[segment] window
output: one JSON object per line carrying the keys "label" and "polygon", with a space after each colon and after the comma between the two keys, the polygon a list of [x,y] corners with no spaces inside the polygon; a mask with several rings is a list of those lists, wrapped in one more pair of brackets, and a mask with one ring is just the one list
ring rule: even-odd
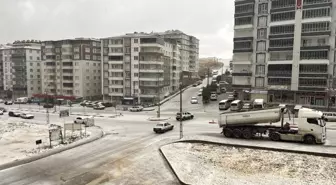
{"label": "window", "polygon": [[254,11],[254,4],[246,4],[242,5],[236,5],[235,8],[235,14],[245,13],[249,13]]}
{"label": "window", "polygon": [[304,0],[304,5],[314,4],[318,4],[323,3],[331,2],[331,0]]}
{"label": "window", "polygon": [[300,59],[303,60],[308,60],[312,59],[310,60],[319,59],[328,59],[328,56],[329,52],[327,51],[301,51],[300,54]]}
{"label": "window", "polygon": [[322,17],[329,17],[330,15],[330,9],[328,6],[327,8],[323,8],[311,9],[303,10],[303,19],[311,18]]}
{"label": "window", "polygon": [[293,44],[294,40],[292,39],[276,39],[274,40],[270,40],[269,43],[269,47],[274,47],[278,48],[287,47],[293,47]]}
{"label": "window", "polygon": [[268,12],[268,4],[266,3],[262,4],[259,4],[258,7],[258,14],[267,14]]}
{"label": "window", "polygon": [[327,80],[325,79],[310,79],[300,78],[299,81],[299,86],[314,87],[326,87],[327,85]]}
{"label": "window", "polygon": [[268,78],[268,85],[291,85],[291,79],[289,78]]}
{"label": "window", "polygon": [[293,11],[289,12],[284,12],[271,14],[271,22],[283,21],[290,20],[294,20],[295,18],[295,12]]}
{"label": "window", "polygon": [[265,63],[265,54],[263,53],[259,53],[257,54],[256,55],[256,62],[259,63]]}
{"label": "window", "polygon": [[138,77],[138,73],[134,73],[134,77]]}
{"label": "window", "polygon": [[262,77],[256,77],[255,80],[255,86],[258,87],[264,87],[264,78]]}
{"label": "window", "polygon": [[311,124],[315,124],[318,125],[318,120],[313,118],[307,118],[307,122]]}
{"label": "window", "polygon": [[91,49],[89,48],[85,48],[85,52],[89,53]]}
{"label": "window", "polygon": [[29,60],[33,60],[33,57],[32,56],[28,57],[31,59]]}
{"label": "window", "polygon": [[270,35],[281,34],[290,34],[294,33],[294,25],[284,25],[280,26],[274,26],[270,28]]}
{"label": "window", "polygon": [[30,66],[33,66],[33,63],[30,63]]}
{"label": "window", "polygon": [[134,64],[134,68],[139,68],[139,65],[138,64]]}
{"label": "window", "polygon": [[328,65],[324,64],[326,65],[310,64],[300,64],[299,69],[300,73],[327,73],[328,71]]}
{"label": "window", "polygon": [[276,61],[291,60],[293,59],[293,51],[285,51],[283,52],[270,52],[270,61]]}
{"label": "window", "polygon": [[138,49],[140,48],[136,47],[134,48],[134,52],[138,52]]}
{"label": "window", "polygon": [[258,26],[261,27],[266,27],[267,25],[267,16],[260,16],[262,17],[258,17]]}
{"label": "window", "polygon": [[79,80],[79,76],[75,76],[75,80]]}
{"label": "window", "polygon": [[235,25],[243,25],[252,24],[253,20],[253,18],[251,17],[238,17],[240,18],[235,18]]}
{"label": "window", "polygon": [[138,56],[134,56],[134,60],[138,60]]}
{"label": "window", "polygon": [[90,60],[90,55],[85,55],[85,59],[88,60]]}
{"label": "window", "polygon": [[315,32],[331,31],[330,30],[330,23],[328,22],[315,22],[313,23],[306,23],[302,24],[302,33]]}
{"label": "window", "polygon": [[29,53],[32,53],[32,49],[29,49]]}
{"label": "window", "polygon": [[86,79],[89,80],[91,78],[88,76],[86,76]]}
{"label": "window", "polygon": [[257,65],[256,68],[256,75],[264,75],[265,73],[265,66],[263,65]]}
{"label": "window", "polygon": [[266,49],[266,42],[264,41],[258,41],[257,44],[257,51],[265,51]]}
{"label": "window", "polygon": [[241,42],[234,42],[234,49],[252,49],[252,43],[249,41],[245,41]]}
{"label": "window", "polygon": [[296,3],[296,0],[273,0],[271,4],[271,8],[274,9],[279,8],[294,7]]}
{"label": "window", "polygon": [[134,43],[138,43],[138,39],[134,39]]}
{"label": "window", "polygon": [[30,72],[33,72],[33,69],[30,69]]}
{"label": "window", "polygon": [[260,39],[266,39],[267,37],[267,29],[265,28],[261,28],[263,29],[258,29],[257,32],[257,38]]}
{"label": "window", "polygon": [[79,52],[79,47],[75,47],[74,50],[74,52]]}
{"label": "window", "polygon": [[74,59],[79,59],[80,57],[80,55],[79,54],[75,54],[74,57]]}

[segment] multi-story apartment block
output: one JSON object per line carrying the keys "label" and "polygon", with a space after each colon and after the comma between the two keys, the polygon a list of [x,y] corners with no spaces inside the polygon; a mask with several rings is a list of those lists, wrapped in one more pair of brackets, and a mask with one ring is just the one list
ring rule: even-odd
{"label": "multi-story apartment block", "polygon": [[40,42],[30,41],[18,41],[11,44],[6,45],[0,48],[1,78],[1,83],[0,87],[3,93],[2,94],[4,97],[9,96],[10,93],[13,98],[20,97],[32,97],[33,95],[41,92],[41,53],[41,47]]}
{"label": "multi-story apartment block", "polygon": [[42,93],[47,93],[51,95],[83,97],[87,99],[93,99],[102,97],[101,96],[101,44],[100,40],[95,39],[78,38],[74,39],[70,39],[53,41],[46,41],[42,42],[42,72],[41,76],[42,78]]}
{"label": "multi-story apartment block", "polygon": [[257,98],[263,98],[269,102],[279,102],[317,106],[325,106],[331,103],[336,103],[327,98],[333,90],[333,79],[335,76],[335,68],[334,64],[335,60],[335,22],[336,14],[334,14],[336,3],[330,0],[235,0],[235,9],[234,45],[232,65],[233,63],[233,87],[240,92],[241,98],[245,95],[244,90],[248,90],[252,99]]}
{"label": "multi-story apartment block", "polygon": [[198,77],[199,63],[198,58],[199,60],[199,41],[196,37],[189,35],[186,34],[178,30],[169,30],[162,33],[158,33],[161,35],[166,39],[170,39],[178,43],[179,44],[181,60],[181,67],[183,72],[191,72],[193,77]]}
{"label": "multi-story apartment block", "polygon": [[103,90],[104,98],[110,98],[112,101],[125,104],[144,103],[152,103],[157,101],[177,89],[178,83],[176,77],[179,73],[174,73],[178,70],[179,56],[178,45],[172,43],[164,40],[164,38],[157,34],[147,34],[142,32],[140,33],[134,32],[136,33],[102,39],[103,65]]}

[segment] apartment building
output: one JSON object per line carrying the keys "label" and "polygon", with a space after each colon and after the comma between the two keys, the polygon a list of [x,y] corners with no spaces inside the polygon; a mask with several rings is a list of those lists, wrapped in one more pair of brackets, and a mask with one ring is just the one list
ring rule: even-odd
{"label": "apartment building", "polygon": [[125,104],[145,103],[154,103],[164,98],[164,97],[178,88],[178,83],[177,78],[179,66],[179,45],[164,40],[162,36],[152,33],[148,34],[143,32],[139,33],[135,32],[130,34],[102,39],[103,70],[103,93],[105,99],[109,99],[114,102]]}
{"label": "apartment building", "polygon": [[42,42],[42,63],[41,67],[42,87],[42,93],[44,94],[68,97],[82,97],[86,99],[97,99],[101,98],[101,67],[102,69],[101,60],[101,43],[99,39],[79,38],[74,39],[70,39],[51,41],[46,41]]}
{"label": "apartment building", "polygon": [[0,81],[1,94],[3,98],[31,97],[35,94],[40,93],[41,91],[41,45],[39,41],[17,41],[12,44],[7,44],[0,48],[0,73],[1,77]]}
{"label": "apartment building", "polygon": [[334,14],[336,3],[330,0],[235,0],[235,6],[234,45],[232,62],[233,66],[233,86],[240,94],[241,98],[263,98],[269,102],[276,102],[318,106],[326,106],[331,104],[335,104],[334,99],[325,98],[333,94],[335,71],[334,60],[335,62],[335,24],[334,22],[336,14]]}
{"label": "apartment building", "polygon": [[177,30],[169,30],[164,32],[158,33],[158,34],[162,35],[165,39],[169,39],[176,43],[180,45],[181,68],[184,73],[186,73],[190,72],[193,78],[197,78],[198,76],[199,64],[198,58],[199,60],[199,41],[196,37],[189,35],[186,34],[181,31]]}

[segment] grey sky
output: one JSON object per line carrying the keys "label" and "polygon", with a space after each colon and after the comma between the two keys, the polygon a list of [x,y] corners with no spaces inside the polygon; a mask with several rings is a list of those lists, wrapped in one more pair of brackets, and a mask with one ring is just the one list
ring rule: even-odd
{"label": "grey sky", "polygon": [[170,29],[178,29],[188,34],[194,35],[200,39],[200,56],[215,56],[225,58],[231,58],[232,54],[233,22],[234,0],[0,0],[0,18],[1,22],[0,35],[0,43],[12,42],[15,40],[29,39],[48,40],[79,37],[94,37],[98,38],[112,36],[137,31],[151,32],[152,31],[164,31]]}

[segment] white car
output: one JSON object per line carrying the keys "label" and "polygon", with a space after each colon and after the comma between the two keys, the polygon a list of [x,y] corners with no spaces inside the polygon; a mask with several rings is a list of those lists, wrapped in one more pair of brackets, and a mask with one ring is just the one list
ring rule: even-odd
{"label": "white car", "polygon": [[153,129],[154,132],[157,133],[163,133],[170,130],[173,130],[174,127],[175,126],[167,122],[160,122],[162,123],[158,123]]}
{"label": "white car", "polygon": [[198,104],[198,99],[196,97],[192,97],[191,100],[191,104]]}
{"label": "white car", "polygon": [[82,117],[77,117],[74,121],[74,123],[79,124],[85,124],[86,119],[85,121],[86,118]]}
{"label": "white car", "polygon": [[21,113],[20,116],[21,118],[26,119],[33,119],[34,117],[35,116],[31,114]]}
{"label": "white car", "polygon": [[4,103],[4,100],[2,99],[0,99],[0,103]]}
{"label": "white car", "polygon": [[211,94],[210,99],[212,101],[216,101],[217,99],[217,94]]}
{"label": "white car", "polygon": [[138,112],[143,110],[143,107],[141,106],[134,106],[130,108],[129,107],[129,111],[134,112]]}
{"label": "white car", "polygon": [[3,110],[0,110],[0,115],[3,115],[4,114]]}

